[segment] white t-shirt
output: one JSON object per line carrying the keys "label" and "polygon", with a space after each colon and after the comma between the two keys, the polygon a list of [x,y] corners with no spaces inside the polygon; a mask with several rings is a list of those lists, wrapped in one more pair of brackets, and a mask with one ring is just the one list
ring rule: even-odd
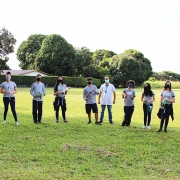
{"label": "white t-shirt", "polygon": [[113,84],[109,83],[108,86],[104,83],[105,84],[102,84],[100,88],[100,92],[102,92],[102,98],[101,105],[112,105],[112,95],[115,90],[116,90]]}

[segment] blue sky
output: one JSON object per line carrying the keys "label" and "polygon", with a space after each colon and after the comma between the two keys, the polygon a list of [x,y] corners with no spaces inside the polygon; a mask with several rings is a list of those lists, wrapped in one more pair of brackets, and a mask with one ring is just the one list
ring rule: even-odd
{"label": "blue sky", "polygon": [[5,0],[0,0],[1,4],[1,15],[0,27],[4,26],[13,33],[17,41],[15,48],[15,53],[10,55],[10,59],[8,63],[11,69],[20,69],[18,65],[20,63],[16,59],[16,51],[20,44],[32,34],[43,34],[47,35],[54,34],[58,34],[62,36],[71,44],[76,47],[81,47],[85,46],[92,51],[99,49],[104,49],[113,51],[118,54],[122,53],[128,49],[135,49],[143,53],[145,57],[151,61],[153,71],[158,72],[165,70],[171,71],[179,73],[179,64],[178,64],[180,48],[180,0],[50,0]]}

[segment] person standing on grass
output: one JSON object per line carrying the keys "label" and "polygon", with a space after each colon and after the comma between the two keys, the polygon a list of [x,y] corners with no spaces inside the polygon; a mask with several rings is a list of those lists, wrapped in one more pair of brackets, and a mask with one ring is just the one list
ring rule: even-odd
{"label": "person standing on grass", "polygon": [[122,98],[124,98],[124,118],[121,126],[130,126],[132,115],[134,111],[134,101],[133,101],[135,97],[135,92],[133,88],[135,86],[135,82],[133,80],[129,80],[127,83],[128,88],[127,86],[126,90],[125,88],[122,94]]}
{"label": "person standing on grass", "polygon": [[173,107],[172,103],[175,103],[175,95],[173,91],[171,89],[171,83],[170,81],[166,81],[165,86],[164,84],[164,89],[161,94],[160,102],[161,114],[160,129],[159,128],[158,132],[161,132],[164,124],[164,120],[165,122],[164,131],[167,132],[167,128],[169,120],[169,117],[171,114],[172,120],[174,119],[173,114]]}
{"label": "person standing on grass", "polygon": [[[116,100],[116,92],[115,92],[116,90],[114,86],[114,85],[109,82],[110,80],[108,76],[106,76],[104,80],[105,80],[105,83],[101,85],[100,90],[99,96],[98,99],[98,104],[100,104],[100,100],[102,95],[101,108],[100,124],[101,123],[103,122],[104,115],[104,112],[107,105],[109,117],[109,123],[112,124],[113,124],[112,115],[112,103],[115,104]],[[113,102],[112,99],[112,93],[113,95]]]}
{"label": "person standing on grass", "polygon": [[88,120],[89,120],[87,124],[91,124],[92,123],[91,120],[91,109],[95,115],[95,124],[97,125],[101,125],[98,121],[98,109],[96,101],[96,95],[99,94],[98,90],[96,86],[92,84],[92,78],[90,77],[88,78],[87,79],[87,85],[84,89],[83,94],[83,98],[86,102],[85,106],[86,112],[87,115],[88,113]]}
{"label": "person standing on grass", "polygon": [[67,94],[68,90],[67,86],[63,83],[63,80],[61,76],[59,76],[55,85],[54,90],[54,95],[56,96],[54,102],[54,109],[56,113],[55,112],[56,116],[56,123],[60,122],[59,121],[59,107],[61,106],[62,115],[64,123],[65,122],[67,122],[66,117],[66,104],[65,95]]}
{"label": "person standing on grass", "polygon": [[34,123],[41,123],[42,121],[42,114],[43,100],[43,96],[47,95],[46,94],[45,86],[44,83],[41,82],[41,76],[39,73],[36,77],[36,82],[33,83],[30,90],[30,94],[33,96],[32,107],[32,111],[33,119]]}
{"label": "person standing on grass", "polygon": [[6,74],[6,81],[2,83],[1,92],[3,94],[4,110],[4,118],[3,123],[6,123],[6,118],[8,110],[8,107],[10,103],[12,114],[13,112],[13,116],[15,120],[16,125],[19,125],[18,118],[17,120],[17,115],[15,105],[15,98],[14,94],[18,93],[17,92],[17,87],[15,83],[16,82],[11,81],[11,74],[12,73],[8,72]]}
{"label": "person standing on grass", "polygon": [[[153,103],[155,100],[155,95],[153,91],[151,89],[151,85],[148,83],[146,83],[144,87],[144,92],[142,94],[141,100],[143,103],[144,119],[144,124],[142,128],[146,128],[147,126],[147,129],[150,129],[151,116],[153,107]],[[147,120],[148,118],[148,122]]]}

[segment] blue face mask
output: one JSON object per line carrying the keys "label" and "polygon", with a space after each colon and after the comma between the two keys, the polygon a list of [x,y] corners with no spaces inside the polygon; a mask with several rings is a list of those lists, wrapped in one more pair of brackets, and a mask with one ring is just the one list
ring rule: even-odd
{"label": "blue face mask", "polygon": [[105,83],[109,83],[109,80],[105,80]]}
{"label": "blue face mask", "polygon": [[132,84],[128,84],[128,87],[131,88],[134,86]]}

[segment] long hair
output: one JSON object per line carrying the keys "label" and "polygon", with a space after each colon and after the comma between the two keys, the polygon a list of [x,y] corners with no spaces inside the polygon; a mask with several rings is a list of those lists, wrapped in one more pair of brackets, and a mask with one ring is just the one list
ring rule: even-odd
{"label": "long hair", "polygon": [[[146,96],[150,96],[151,98],[153,94],[151,89],[151,85],[148,83],[146,83],[144,87],[144,95]],[[147,86],[146,87],[146,85],[147,85]]]}
{"label": "long hair", "polygon": [[168,89],[166,87],[167,82],[168,83],[170,84],[169,90],[171,91],[171,82],[169,80],[165,82],[164,89],[164,90]]}
{"label": "long hair", "polygon": [[[63,78],[61,77],[60,75],[57,79],[56,83],[54,87],[54,91],[57,92],[57,90],[59,83],[59,77]],[[63,79],[62,81],[62,86],[63,84]]]}

